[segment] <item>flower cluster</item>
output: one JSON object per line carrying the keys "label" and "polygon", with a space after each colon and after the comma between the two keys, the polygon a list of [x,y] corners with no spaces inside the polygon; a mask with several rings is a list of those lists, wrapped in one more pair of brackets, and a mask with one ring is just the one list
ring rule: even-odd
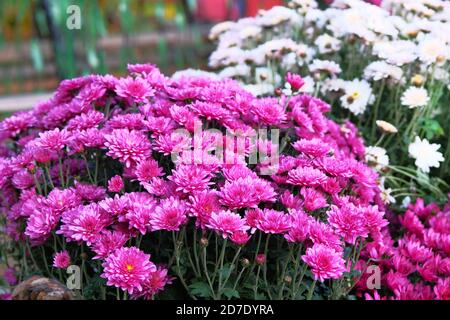
{"label": "flower cluster", "polygon": [[[54,267],[63,269],[75,264],[84,266],[83,272],[106,280],[106,285],[121,289],[121,297],[152,298],[176,277],[175,286],[182,286],[185,294],[196,295],[194,279],[209,279],[210,265],[240,264],[238,258],[252,259],[252,268],[264,269],[259,275],[266,278],[268,272],[279,286],[276,273],[282,263],[287,267],[281,278],[289,276],[295,281],[320,282],[316,289],[322,293],[326,279],[344,279],[353,268],[349,252],[369,243],[383,241],[382,231],[387,223],[377,173],[365,163],[365,147],[356,127],[349,121],[339,124],[326,116],[331,106],[317,98],[304,94],[257,98],[231,80],[216,80],[207,77],[179,76],[168,78],[152,65],[129,65],[129,77],[90,76],[63,81],[51,99],[37,105],[34,109],[14,115],[1,123],[0,186],[2,190],[1,210],[5,223],[5,233],[27,254],[16,257],[17,261],[26,260],[40,272],[53,273],[41,263],[47,258],[39,255],[52,252]],[[258,289],[258,278],[253,293],[246,292],[246,282],[256,280],[253,272],[237,277],[238,267],[233,267],[228,275],[212,278],[220,282],[218,291],[202,292],[203,297],[219,298],[223,295],[254,297],[274,295],[272,287],[266,284]],[[285,78],[292,92],[298,92],[305,85],[301,76],[290,74]],[[283,297],[301,298],[296,284],[291,291],[280,289]],[[222,247],[220,256],[207,248],[210,242]],[[294,258],[276,253],[282,248],[287,252],[297,250]],[[232,281],[236,282],[234,291],[224,285]],[[308,266],[313,274],[312,278],[304,274]]]}
{"label": "flower cluster", "polygon": [[424,200],[419,198],[415,203],[409,205],[404,213],[398,217],[403,235],[396,241],[389,240],[385,241],[386,246],[369,246],[363,254],[375,261],[380,268],[381,279],[379,288],[367,288],[366,282],[360,280],[359,287],[360,292],[367,299],[429,300],[433,299],[450,300],[450,208],[448,204],[442,209],[437,205],[433,203],[425,205]]}
{"label": "flower cluster", "polygon": [[[449,180],[449,160],[443,157],[450,152],[448,132],[450,120],[446,107],[450,102],[450,78],[448,70],[450,55],[450,2],[440,0],[391,0],[377,1],[345,0],[325,1],[330,5],[321,10],[316,0],[291,0],[286,7],[276,6],[269,10],[259,12],[256,17],[242,19],[235,22],[224,22],[213,27],[209,38],[217,42],[217,49],[209,56],[209,66],[217,71],[219,77],[230,77],[242,83],[246,89],[259,96],[264,96],[282,92],[286,95],[293,95],[304,92],[318,96],[332,105],[332,114],[338,118],[349,118],[358,124],[368,144],[377,149],[369,149],[369,159],[376,169],[386,175],[395,177],[386,181],[393,189],[408,189],[408,184],[399,185],[399,179],[407,180],[409,184],[417,185],[413,195],[424,196],[432,192],[436,198],[444,199],[450,187],[444,182]],[[303,82],[299,90],[291,90],[299,85],[294,81],[283,81],[291,72],[303,75]],[[432,183],[418,183],[421,174],[433,174]],[[417,175],[415,170],[409,170],[415,165],[421,172]],[[444,192],[435,189],[432,185],[439,185]]]}

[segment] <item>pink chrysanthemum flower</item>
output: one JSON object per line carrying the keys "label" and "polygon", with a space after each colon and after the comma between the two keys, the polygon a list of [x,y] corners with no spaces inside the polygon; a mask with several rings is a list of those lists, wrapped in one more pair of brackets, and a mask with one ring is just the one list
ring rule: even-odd
{"label": "pink chrysanthemum flower", "polygon": [[134,203],[130,203],[128,212],[126,213],[125,218],[129,224],[130,228],[134,228],[139,231],[142,235],[146,234],[147,230],[149,229],[151,224],[151,220],[154,218],[155,214],[156,203],[152,201],[151,202],[147,201],[145,204],[138,202]]}
{"label": "pink chrysanthemum flower", "polygon": [[121,129],[126,128],[130,130],[141,130],[145,129],[144,118],[143,114],[137,113],[131,113],[127,114],[120,114],[115,116],[106,123],[105,125],[109,130],[109,128],[114,129]]}
{"label": "pink chrysanthemum flower", "polygon": [[97,204],[91,204],[89,205],[83,206],[64,212],[62,216],[62,224],[60,228],[56,233],[64,235],[68,241],[85,241],[89,246],[93,242],[100,232],[106,227],[111,224],[111,218],[106,213],[102,212]]}
{"label": "pink chrysanthemum flower", "polygon": [[264,209],[258,222],[257,223],[257,228],[265,233],[278,234],[284,233],[289,230],[291,225],[291,221],[290,216],[282,212],[274,210],[268,209]]}
{"label": "pink chrysanthemum flower", "polygon": [[105,117],[103,113],[99,111],[93,110],[91,110],[86,113],[83,113],[75,117],[69,121],[67,125],[67,129],[72,130],[84,130],[96,127],[103,121]]}
{"label": "pink chrysanthemum flower", "polygon": [[158,162],[153,159],[147,159],[137,164],[134,173],[138,180],[138,181],[143,182],[150,182],[153,178],[158,177],[163,175],[162,168],[159,167]]}
{"label": "pink chrysanthemum flower", "polygon": [[288,72],[285,77],[286,82],[289,83],[289,84],[294,91],[298,91],[305,83],[303,79],[300,75]]}
{"label": "pink chrysanthemum flower", "polygon": [[177,186],[177,191],[180,191],[184,193],[191,193],[195,191],[202,191],[207,189],[212,183],[210,182],[211,176],[210,172],[206,170],[200,166],[192,165],[179,165],[176,169],[172,171],[172,175],[167,178],[174,182]]}
{"label": "pink chrysanthemum flower", "polygon": [[135,164],[145,160],[151,155],[151,144],[147,137],[141,132],[133,130],[123,129],[114,129],[112,133],[105,136],[105,145],[108,149],[107,155],[124,163],[126,167],[130,167]]}
{"label": "pink chrysanthemum flower", "polygon": [[301,210],[290,210],[289,212],[291,216],[291,225],[288,233],[284,236],[287,241],[296,243],[297,242],[303,242],[308,238],[310,230],[311,217]]}
{"label": "pink chrysanthemum flower", "polygon": [[260,202],[264,202],[266,201],[271,202],[275,201],[275,192],[271,185],[266,181],[262,179],[249,176],[245,178],[240,178],[234,181],[230,182],[227,181],[220,191],[221,203],[231,209],[246,208],[255,208]]}
{"label": "pink chrysanthemum flower", "polygon": [[204,229],[209,220],[212,213],[215,212],[220,211],[221,209],[218,198],[218,195],[216,191],[209,190],[205,190],[200,192],[195,192],[189,197],[190,203],[189,207],[190,215],[196,217],[196,225]]}
{"label": "pink chrysanthemum flower", "polygon": [[317,158],[325,156],[326,154],[330,152],[330,146],[326,143],[320,139],[314,138],[310,140],[305,139],[301,139],[297,141],[293,144],[293,148],[298,151],[312,158]]}
{"label": "pink chrysanthemum flower", "polygon": [[104,269],[101,277],[107,279],[107,285],[117,287],[131,294],[137,291],[137,292],[142,291],[145,282],[151,277],[151,273],[156,272],[157,268],[149,259],[151,255],[147,254],[135,247],[122,247],[122,248],[115,250],[112,254],[107,257],[102,265]]}
{"label": "pink chrysanthemum flower", "polygon": [[92,259],[104,259],[112,253],[117,249],[121,248],[126,243],[128,239],[127,235],[119,231],[115,231],[103,230],[95,239],[91,247],[92,251],[96,254]]}
{"label": "pink chrysanthemum flower", "polygon": [[155,211],[151,218],[150,223],[152,231],[161,230],[174,231],[178,231],[181,225],[185,224],[187,221],[187,210],[186,206],[184,202],[174,197],[172,197],[165,199],[161,200],[160,204],[157,206]]}
{"label": "pink chrysanthemum flower", "polygon": [[124,182],[121,176],[118,175],[114,175],[108,182],[108,191],[117,193],[121,191],[124,187]]}
{"label": "pink chrysanthemum flower", "polygon": [[230,238],[230,240],[234,243],[239,246],[244,246],[249,240],[251,236],[246,232],[242,231],[238,231],[238,232],[233,233]]}
{"label": "pink chrysanthemum flower", "polygon": [[68,131],[64,130],[59,130],[61,129],[57,128],[56,129],[39,133],[39,138],[37,142],[37,146],[45,150],[56,152],[61,150],[66,145],[69,140],[69,135]]}
{"label": "pink chrysanthemum flower", "polygon": [[337,234],[343,237],[345,241],[351,244],[355,244],[358,237],[364,238],[368,236],[368,233],[362,210],[350,203],[339,207],[332,205],[330,210],[327,213],[328,219],[328,223],[335,228]]}
{"label": "pink chrysanthemum flower", "polygon": [[26,228],[25,233],[29,238],[38,242],[44,241],[50,236],[52,231],[57,225],[59,220],[59,216],[49,208],[44,206],[40,206],[34,210],[28,219]]}
{"label": "pink chrysanthemum flower", "polygon": [[212,213],[209,221],[207,227],[215,231],[223,236],[223,238],[227,238],[237,232],[243,232],[247,231],[250,227],[246,225],[246,221],[240,217],[241,216],[228,210],[223,210],[221,211]]}
{"label": "pink chrysanthemum flower", "polygon": [[152,299],[154,295],[163,290],[166,285],[171,283],[172,279],[168,275],[168,269],[161,267],[157,267],[156,271],[151,272],[149,278],[144,282],[142,286],[142,290],[139,291],[133,294],[133,299],[139,298],[143,298],[147,300]]}
{"label": "pink chrysanthemum flower", "polygon": [[90,202],[94,201],[99,201],[104,199],[106,195],[106,191],[103,187],[92,184],[81,183],[77,181],[76,180],[74,184],[75,186],[75,190],[78,196],[83,200]]}
{"label": "pink chrysanthemum flower", "polygon": [[44,201],[45,205],[51,209],[55,213],[59,215],[65,211],[77,207],[81,204],[81,199],[76,192],[72,189],[66,189],[62,190],[58,189],[53,189],[48,195]]}
{"label": "pink chrysanthemum flower", "polygon": [[332,227],[328,224],[323,223],[317,220],[312,219],[310,222],[309,232],[309,236],[311,240],[312,240],[314,244],[323,244],[334,249],[339,252],[343,251],[342,243],[339,236],[335,232]]}
{"label": "pink chrysanthemum flower", "polygon": [[128,78],[123,78],[118,81],[115,88],[117,95],[130,100],[137,103],[144,103],[148,101],[148,98],[154,96],[154,90],[151,85],[147,81],[142,78],[138,77],[137,78],[127,77]]}
{"label": "pink chrysanthemum flower", "polygon": [[71,259],[69,254],[68,251],[64,250],[55,254],[53,261],[53,265],[55,268],[64,269],[68,268],[71,263]]}
{"label": "pink chrysanthemum flower", "polygon": [[170,134],[159,135],[155,141],[154,140],[155,147],[154,149],[164,154],[164,155],[177,154],[184,150],[191,149],[191,140],[188,136],[183,134],[169,133]]}
{"label": "pink chrysanthemum flower", "polygon": [[309,167],[300,167],[289,171],[288,176],[287,182],[294,185],[304,186],[308,186],[312,187],[319,186],[327,180],[327,176],[320,170]]}
{"label": "pink chrysanthemum flower", "polygon": [[278,103],[278,98],[262,98],[264,99],[259,99],[258,103],[252,109],[253,113],[257,116],[258,121],[263,124],[270,125],[279,125],[285,121],[287,117],[283,107]]}
{"label": "pink chrysanthemum flower", "polygon": [[301,259],[310,267],[315,279],[323,282],[326,279],[339,279],[343,274],[346,270],[345,261],[342,256],[342,253],[335,251],[334,249],[322,244],[316,244],[312,247],[307,249],[305,254]]}
{"label": "pink chrysanthemum flower", "polygon": [[302,188],[300,192],[304,200],[303,203],[303,207],[307,210],[311,212],[326,207],[328,204],[326,199],[324,195],[319,190],[312,188]]}

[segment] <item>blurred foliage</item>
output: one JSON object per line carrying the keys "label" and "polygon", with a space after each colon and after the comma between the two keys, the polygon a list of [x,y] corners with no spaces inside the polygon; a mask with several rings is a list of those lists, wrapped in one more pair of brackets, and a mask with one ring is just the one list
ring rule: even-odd
{"label": "blurred foliage", "polygon": [[[176,68],[191,67],[199,67],[205,63],[209,48],[201,36],[197,25],[191,25],[187,28],[186,18],[192,13],[186,11],[195,7],[195,1],[165,0],[0,0],[0,95],[4,92],[2,88],[13,82],[18,83],[30,73],[42,75],[42,79],[38,79],[32,87],[39,87],[36,82],[48,80],[50,71],[58,79],[68,78],[90,73],[123,73],[128,62],[155,62],[169,73]],[[70,30],[66,24],[71,13],[66,10],[72,5],[78,5],[81,11],[81,28]],[[140,34],[152,34],[157,36],[157,40],[144,48],[133,45],[130,39]],[[166,39],[165,32],[177,32],[190,39],[181,44],[176,41]],[[111,37],[119,37],[121,42],[112,47],[99,45],[100,40]],[[7,56],[1,52],[8,47],[16,57]],[[26,66],[32,71],[20,71]],[[44,42],[50,50],[50,54],[45,48]],[[48,65],[55,66],[49,71]]]}

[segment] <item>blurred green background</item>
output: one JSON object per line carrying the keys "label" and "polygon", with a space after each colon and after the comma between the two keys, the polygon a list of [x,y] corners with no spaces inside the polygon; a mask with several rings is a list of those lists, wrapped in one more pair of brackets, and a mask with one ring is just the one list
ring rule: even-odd
{"label": "blurred green background", "polygon": [[[163,72],[170,74],[176,70],[189,67],[194,68],[206,68],[207,58],[214,46],[207,41],[207,34],[211,26],[218,22],[255,14],[260,9],[267,9],[278,4],[284,4],[284,0],[0,0],[0,96],[25,93],[50,92],[55,88],[60,80],[90,73],[111,73],[117,75],[124,74],[127,63],[137,62],[141,63],[150,62],[158,65]],[[68,8],[74,5],[80,9],[81,29],[69,29],[67,23],[74,15]]]}

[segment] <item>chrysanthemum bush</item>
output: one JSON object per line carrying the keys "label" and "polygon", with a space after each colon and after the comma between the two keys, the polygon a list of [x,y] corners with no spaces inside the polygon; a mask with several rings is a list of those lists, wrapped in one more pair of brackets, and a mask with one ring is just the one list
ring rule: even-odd
{"label": "chrysanthemum bush", "polygon": [[[276,299],[349,298],[353,292],[353,287],[363,275],[362,266],[370,260],[360,260],[360,253],[368,246],[383,245],[383,228],[387,226],[377,173],[364,163],[365,148],[356,128],[351,122],[336,123],[325,116],[331,106],[316,98],[302,94],[263,98],[256,98],[232,80],[218,81],[202,77],[167,78],[152,65],[129,65],[129,76],[122,78],[95,75],[63,81],[51,99],[37,105],[34,109],[16,114],[0,123],[1,146],[0,171],[2,238],[1,242],[2,262],[9,265],[8,280],[21,280],[33,273],[58,278],[64,283],[70,278],[71,289],[76,282],[72,276],[79,270],[81,286],[75,289],[81,298],[115,299],[192,298],[223,299],[227,298]],[[302,87],[302,78],[291,73],[286,79],[296,91]]]}
{"label": "chrysanthemum bush", "polygon": [[267,11],[262,11],[255,17],[242,19],[236,22],[224,22],[212,28],[210,38],[217,42],[217,48],[209,58],[210,67],[218,70],[219,77],[231,77],[243,83],[247,89],[257,95],[263,96],[281,92],[288,95],[292,93],[292,86],[282,82],[288,72],[301,73],[306,83],[300,90],[319,97],[332,105],[333,119],[351,119],[358,127],[370,148],[366,148],[368,160],[385,173],[385,197],[387,202],[406,196],[422,196],[430,199],[430,195],[442,202],[449,190],[450,173],[450,120],[448,110],[450,102],[449,88],[450,28],[450,2],[438,0],[389,0],[377,1],[345,0],[327,1],[331,6],[320,7],[315,0],[291,0],[287,7],[275,7]]}
{"label": "chrysanthemum bush", "polygon": [[[359,295],[364,294],[365,299],[374,299],[429,300],[433,299],[450,300],[450,208],[449,203],[441,209],[436,203],[425,205],[424,200],[420,198],[414,203],[409,204],[404,212],[399,214],[397,224],[401,225],[400,229],[393,223],[390,227],[396,227],[394,242],[387,233],[383,246],[374,245],[366,247],[362,255],[366,257],[368,261],[374,261],[376,267],[381,268],[382,274],[381,280],[383,290],[368,290],[367,285],[367,277],[363,276],[357,286]],[[366,268],[372,268],[369,263]]]}

